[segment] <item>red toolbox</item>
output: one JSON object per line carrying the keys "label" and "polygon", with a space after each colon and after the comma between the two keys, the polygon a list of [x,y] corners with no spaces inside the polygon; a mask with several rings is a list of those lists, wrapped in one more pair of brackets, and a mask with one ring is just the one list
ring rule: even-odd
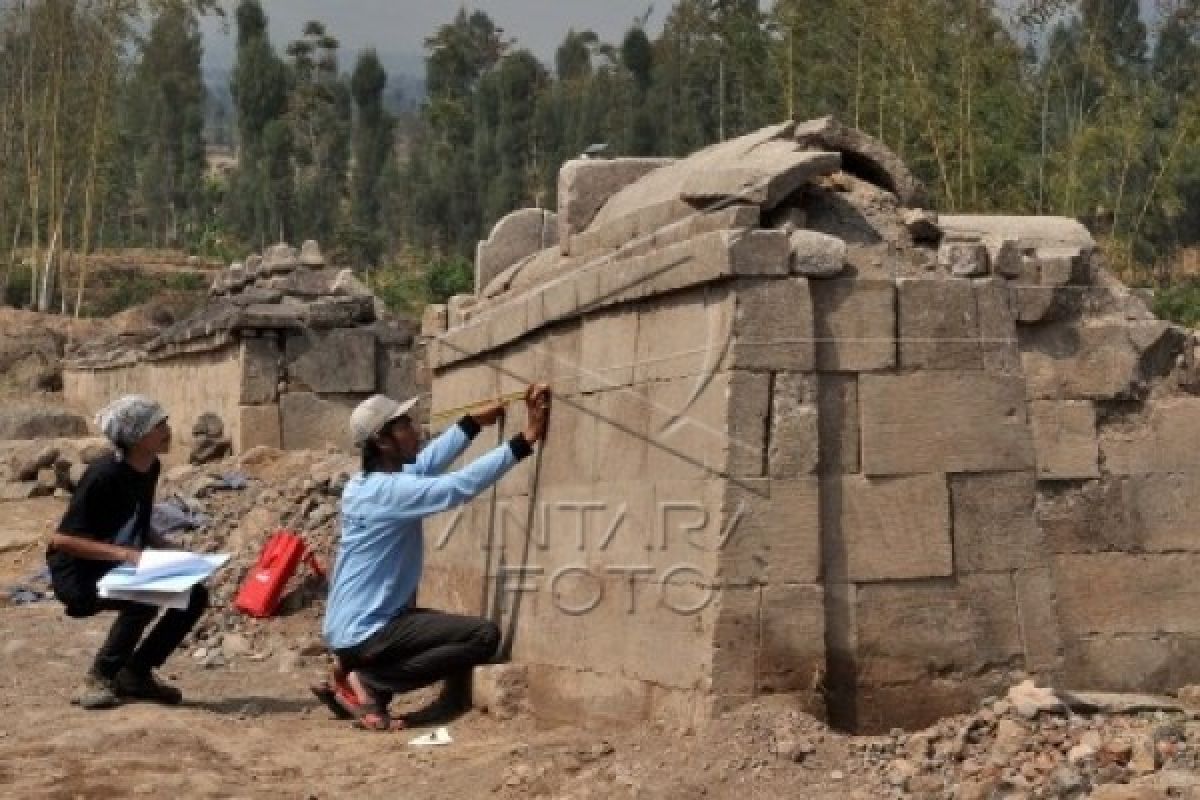
{"label": "red toolbox", "polygon": [[302,560],[322,579],[325,574],[301,537],[291,531],[279,530],[268,539],[257,561],[247,574],[234,602],[235,607],[242,612],[255,617],[270,617],[277,611],[284,590]]}

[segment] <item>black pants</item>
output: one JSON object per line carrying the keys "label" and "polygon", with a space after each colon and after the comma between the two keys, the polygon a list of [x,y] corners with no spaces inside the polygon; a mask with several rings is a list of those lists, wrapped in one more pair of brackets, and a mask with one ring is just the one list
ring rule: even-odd
{"label": "black pants", "polygon": [[191,591],[187,608],[182,610],[171,609],[166,611],[143,640],[142,634],[160,612],[158,607],[130,601],[98,599],[99,611],[117,610],[117,616],[104,643],[94,659],[93,672],[111,678],[124,666],[134,671],[147,672],[162,666],[200,619],[209,604],[208,592],[204,586],[197,584]]}
{"label": "black pants", "polygon": [[370,688],[383,692],[405,692],[424,687],[443,679],[458,683],[467,680],[471,668],[490,660],[498,648],[501,637],[499,628],[488,619],[416,608],[400,614],[360,645],[335,651],[345,668],[358,672]]}
{"label": "black pants", "polygon": [[108,611],[117,611],[117,616],[104,643],[94,659],[92,672],[111,679],[123,667],[127,666],[136,671],[148,671],[160,667],[194,627],[210,604],[208,590],[198,583],[191,591],[187,608],[182,610],[167,610],[143,641],[142,634],[161,611],[160,607],[135,602],[100,598],[97,593],[96,584],[101,574],[82,572],[73,561],[56,561],[52,556],[49,561],[53,589],[57,598],[64,604],[67,615],[74,618],[84,618]]}

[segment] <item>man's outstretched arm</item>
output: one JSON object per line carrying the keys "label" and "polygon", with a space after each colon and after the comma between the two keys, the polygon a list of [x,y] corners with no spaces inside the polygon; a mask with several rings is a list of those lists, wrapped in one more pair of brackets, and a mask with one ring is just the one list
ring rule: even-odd
{"label": "man's outstretched arm", "polygon": [[470,443],[483,427],[494,425],[505,414],[503,405],[495,403],[473,414],[465,415],[456,423],[431,441],[420,451],[412,464],[406,465],[403,471],[408,474],[432,476],[441,474],[466,450]]}

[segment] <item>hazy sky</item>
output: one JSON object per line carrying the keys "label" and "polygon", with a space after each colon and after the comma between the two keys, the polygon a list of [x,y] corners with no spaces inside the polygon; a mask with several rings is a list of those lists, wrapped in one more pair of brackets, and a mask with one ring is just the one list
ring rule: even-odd
{"label": "hazy sky", "polygon": [[[424,38],[452,19],[460,7],[487,12],[506,34],[550,64],[555,50],[569,28],[594,30],[602,39],[618,42],[633,20],[649,9],[653,0],[479,0],[469,3],[434,0],[260,0],[269,18],[272,39],[280,44],[297,38],[306,20],[320,19],[343,45],[343,65],[352,64],[353,54],[365,47],[375,47],[381,54],[422,56]],[[204,20],[206,67],[231,64],[234,41],[232,10],[236,2],[223,2],[230,16],[227,33],[217,20]],[[647,30],[657,33],[672,2],[668,0],[658,0]]]}

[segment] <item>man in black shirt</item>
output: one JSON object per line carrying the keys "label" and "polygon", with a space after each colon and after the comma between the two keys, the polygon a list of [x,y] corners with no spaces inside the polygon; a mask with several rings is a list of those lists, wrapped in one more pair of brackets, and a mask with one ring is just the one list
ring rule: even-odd
{"label": "man in black shirt", "polygon": [[123,698],[138,698],[176,705],[183,698],[178,689],[160,682],[151,671],[161,666],[200,618],[208,604],[207,592],[201,584],[193,587],[186,610],[168,610],[143,640],[142,634],[159,613],[158,606],[98,597],[97,581],[121,563],[136,565],[144,548],[171,546],[149,528],[160,464],[158,456],[168,451],[172,437],[165,412],[159,404],[145,397],[133,395],[121,398],[102,411],[96,420],[104,434],[114,444],[116,452],[91,464],[81,479],[57,532],[52,535],[47,555],[54,590],[70,617],[88,617],[104,611],[117,611],[117,617],[90,670],[77,702],[87,709],[112,708]]}

